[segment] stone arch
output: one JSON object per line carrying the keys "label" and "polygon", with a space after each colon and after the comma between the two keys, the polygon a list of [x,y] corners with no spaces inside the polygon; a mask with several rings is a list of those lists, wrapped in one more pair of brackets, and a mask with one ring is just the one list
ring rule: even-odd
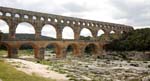
{"label": "stone arch", "polygon": [[22,16],[25,18],[23,19],[29,19],[29,15],[24,14],[26,15]]}
{"label": "stone arch", "polygon": [[62,31],[62,38],[65,39],[74,39],[74,33],[75,35],[73,28],[68,26],[65,26]]}
{"label": "stone arch", "polygon": [[[22,23],[18,23],[17,27],[15,29],[15,34],[18,34],[15,36],[18,40],[18,38],[21,39],[34,39],[35,38],[35,34],[36,32],[35,28],[31,23],[25,22],[20,22]],[[28,34],[28,36],[19,36],[21,35],[25,35],[23,34]],[[30,33],[31,36],[29,36]]]}
{"label": "stone arch", "polygon": [[72,21],[72,24],[75,25],[76,23],[76,21]]}
{"label": "stone arch", "polygon": [[97,36],[101,36],[106,33],[105,32],[103,29],[99,29],[97,33]]}
{"label": "stone arch", "polygon": [[37,19],[37,16],[32,16],[32,19],[35,20]]}
{"label": "stone arch", "polygon": [[12,14],[8,12],[4,15],[10,17],[12,16]]}
{"label": "stone arch", "polygon": [[68,51],[72,51],[72,55],[77,56],[78,56],[79,52],[79,46],[77,44],[73,43],[72,43],[68,45],[67,44],[66,51],[66,55]]}
{"label": "stone arch", "polygon": [[40,17],[41,22],[42,21],[45,21],[45,17]]}
{"label": "stone arch", "polygon": [[38,48],[38,47],[35,43],[29,42],[25,43],[19,44],[18,48],[19,48],[23,45],[29,45],[33,47],[34,48]]}
{"label": "stone arch", "polygon": [[0,11],[0,16],[4,15],[2,14],[4,13]]}
{"label": "stone arch", "polygon": [[111,34],[115,34],[117,32],[115,30],[111,30],[110,33]]}
{"label": "stone arch", "polygon": [[17,18],[20,18],[20,14],[15,14],[16,19]]}
{"label": "stone arch", "polygon": [[0,19],[0,30],[4,33],[9,33],[9,25],[7,21],[2,19]]}
{"label": "stone arch", "polygon": [[54,18],[54,22],[57,23],[58,21],[58,19],[56,18]]}
{"label": "stone arch", "polygon": [[94,55],[98,54],[98,46],[97,45],[93,43],[89,43],[89,44],[85,46],[84,51],[84,53],[88,54],[88,56],[91,55],[89,56]]}
{"label": "stone arch", "polygon": [[49,16],[47,20],[47,21],[51,22],[52,20]]}
{"label": "stone arch", "polygon": [[116,33],[113,34],[120,35],[122,31],[122,30],[113,29],[115,30],[112,30]]}
{"label": "stone arch", "polygon": [[60,22],[63,23],[64,23],[64,19],[61,19]]}
{"label": "stone arch", "polygon": [[[111,30],[110,28],[106,28],[108,27],[104,25],[101,29],[103,30],[105,35],[109,35]],[[113,31],[114,31],[114,30],[113,29]]]}
{"label": "stone arch", "polygon": [[67,19],[66,24],[70,24],[71,22],[72,21],[68,20]]}
{"label": "stone arch", "polygon": [[79,21],[78,20],[77,25],[81,25],[81,22]]}
{"label": "stone arch", "polygon": [[41,34],[42,35],[44,36],[56,38],[57,34],[56,28],[52,25],[48,24],[46,24],[42,27]]}
{"label": "stone arch", "polygon": [[83,28],[80,30],[80,39],[83,39],[81,37],[89,37],[87,38],[89,41],[92,36],[93,38],[92,32],[93,31],[88,28]]}
{"label": "stone arch", "polygon": [[47,48],[49,46],[53,46],[55,48],[53,49],[55,54],[56,54],[56,58],[62,56],[61,53],[62,55],[62,50],[61,45],[60,45],[56,43],[50,43],[46,45],[45,48]]}
{"label": "stone arch", "polygon": [[83,22],[82,25],[85,26],[86,24],[86,22]]}
{"label": "stone arch", "polygon": [[123,30],[119,32],[122,34],[125,33],[127,33],[127,32]]}
{"label": "stone arch", "polygon": [[109,40],[113,40],[118,38],[118,32],[115,30],[111,30],[109,36]]}
{"label": "stone arch", "polygon": [[[35,58],[38,56],[35,49],[39,47],[37,45],[33,43],[27,42],[28,43],[24,43],[20,44],[18,48],[19,48],[19,50],[23,49],[27,50],[28,49],[30,49],[31,54],[33,54]],[[27,49],[25,49],[25,48],[26,48]]]}

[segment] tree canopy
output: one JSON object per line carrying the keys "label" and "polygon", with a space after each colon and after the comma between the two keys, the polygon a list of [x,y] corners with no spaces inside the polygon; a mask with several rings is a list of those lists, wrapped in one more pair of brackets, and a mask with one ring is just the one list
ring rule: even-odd
{"label": "tree canopy", "polygon": [[150,28],[146,28],[144,29],[140,29],[134,30],[128,33],[124,33],[118,38],[120,39],[116,39],[111,42],[108,44],[106,44],[105,49],[108,51],[149,51],[150,49]]}

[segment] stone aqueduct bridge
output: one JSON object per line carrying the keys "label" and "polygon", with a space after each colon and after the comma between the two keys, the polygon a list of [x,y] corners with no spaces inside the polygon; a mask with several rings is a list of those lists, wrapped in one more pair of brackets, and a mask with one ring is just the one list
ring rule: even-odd
{"label": "stone aqueduct bridge", "polygon": [[[117,24],[105,22],[96,21],[83,19],[71,17],[69,17],[57,15],[42,13],[29,11],[17,9],[2,7],[0,7],[0,19],[5,21],[8,24],[9,28],[9,39],[7,40],[2,40],[1,39],[0,44],[6,46],[8,51],[8,57],[17,57],[18,51],[21,46],[25,44],[28,44],[32,46],[34,50],[35,58],[43,59],[44,57],[44,52],[45,48],[49,45],[53,45],[55,47],[56,53],[56,57],[61,58],[59,57],[64,57],[66,54],[66,50],[68,46],[72,46],[73,48],[73,55],[77,56],[81,56],[83,54],[86,47],[91,45],[95,46],[93,48],[93,53],[95,56],[99,56],[101,53],[103,49],[103,46],[104,42],[98,41],[97,40],[97,34],[100,29],[104,31],[104,35],[106,38],[109,37],[110,32],[113,30],[117,36],[118,35],[122,33],[120,32],[128,32],[134,29],[133,28],[133,27],[120,24]],[[35,31],[35,36],[34,40],[16,40],[16,29],[18,24],[23,22],[26,22],[31,24],[34,27]],[[40,38],[42,28],[45,24],[49,24],[53,26],[56,30],[57,37],[55,41],[49,40],[44,40]],[[65,26],[68,26],[72,28],[74,32],[74,40],[62,40],[62,31]],[[79,39],[80,35],[80,33],[83,28],[86,28],[90,30],[92,34],[93,38],[92,40],[88,41],[81,40]]]}

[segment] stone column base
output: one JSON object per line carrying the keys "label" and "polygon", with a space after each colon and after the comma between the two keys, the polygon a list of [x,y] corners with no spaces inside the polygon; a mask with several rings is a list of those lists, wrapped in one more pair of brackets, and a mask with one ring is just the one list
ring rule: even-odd
{"label": "stone column base", "polygon": [[9,48],[8,51],[8,58],[18,58],[18,49],[16,48]]}

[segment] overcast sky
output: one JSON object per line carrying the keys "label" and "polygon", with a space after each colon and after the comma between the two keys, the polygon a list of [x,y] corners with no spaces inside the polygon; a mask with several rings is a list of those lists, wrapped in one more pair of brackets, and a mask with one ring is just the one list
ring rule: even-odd
{"label": "overcast sky", "polygon": [[[150,0],[1,0],[0,2],[0,6],[16,8],[28,10],[41,12],[67,16],[83,18],[88,19],[101,21],[117,23],[130,25],[134,27],[135,29],[138,28],[142,28],[150,26]],[[45,31],[44,29],[43,31]]]}

